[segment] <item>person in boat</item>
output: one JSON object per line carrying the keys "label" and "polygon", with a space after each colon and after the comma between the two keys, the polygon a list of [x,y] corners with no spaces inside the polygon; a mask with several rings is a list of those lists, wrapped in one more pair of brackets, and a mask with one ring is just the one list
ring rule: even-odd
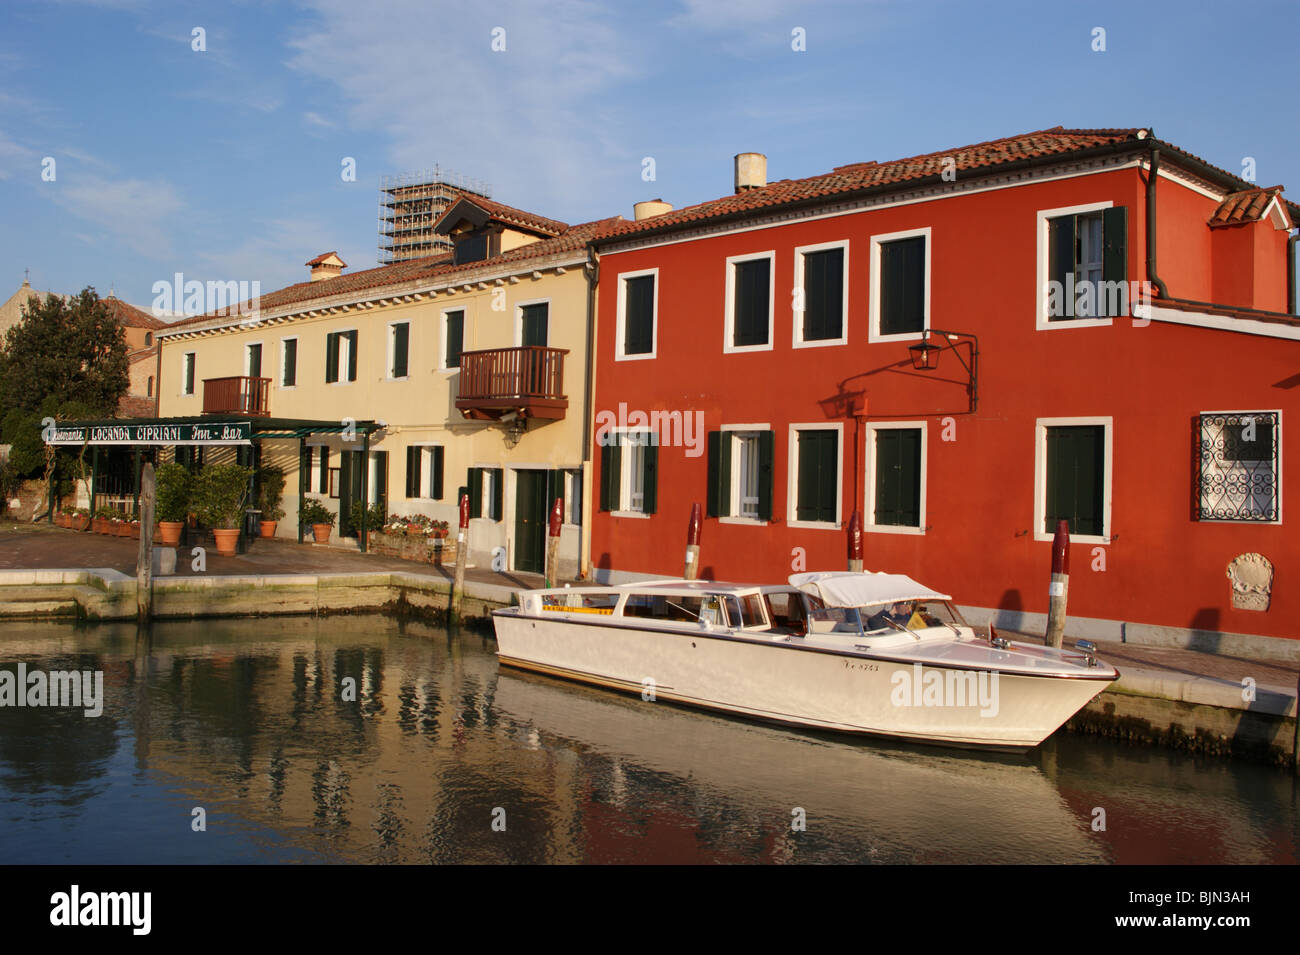
{"label": "person in boat", "polygon": [[891,623],[900,628],[907,629],[915,613],[918,601],[901,601],[882,607],[880,611],[870,616],[867,621],[867,630],[871,631],[878,630],[890,629]]}

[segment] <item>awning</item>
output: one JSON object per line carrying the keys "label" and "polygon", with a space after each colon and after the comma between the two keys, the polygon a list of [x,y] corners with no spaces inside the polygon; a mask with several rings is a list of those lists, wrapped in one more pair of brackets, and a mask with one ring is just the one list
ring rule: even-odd
{"label": "awning", "polygon": [[791,585],[808,594],[819,597],[829,607],[858,607],[913,600],[952,600],[950,596],[930,589],[905,575],[884,573],[815,572],[791,575],[788,580]]}
{"label": "awning", "polygon": [[322,434],[347,434],[370,435],[384,427],[374,421],[315,421],[307,419],[260,418],[240,420],[223,420],[208,416],[147,419],[110,419],[56,423],[42,434],[46,445],[65,446],[245,446],[266,439],[299,439]]}

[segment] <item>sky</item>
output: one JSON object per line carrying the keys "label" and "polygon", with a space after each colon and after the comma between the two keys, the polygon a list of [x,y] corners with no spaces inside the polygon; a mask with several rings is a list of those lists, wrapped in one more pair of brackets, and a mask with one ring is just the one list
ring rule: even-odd
{"label": "sky", "polygon": [[335,249],[353,271],[377,265],[379,178],[438,166],[487,183],[497,200],[569,223],[632,213],[633,202],[657,197],[680,207],[731,193],[735,153],[763,152],[771,180],[816,175],[842,164],[917,155],[1043,128],[1151,127],[1158,137],[1261,185],[1290,185],[1289,199],[1300,201],[1300,129],[1294,113],[1300,81],[1285,50],[1300,26],[1300,0],[1240,4],[962,0],[824,0],[670,0],[666,2],[347,0],[188,2],[181,0],[0,0],[0,302],[17,289],[27,268],[37,289],[71,294],[88,285],[148,309],[158,281],[259,281],[263,294],[307,278],[306,260]]}

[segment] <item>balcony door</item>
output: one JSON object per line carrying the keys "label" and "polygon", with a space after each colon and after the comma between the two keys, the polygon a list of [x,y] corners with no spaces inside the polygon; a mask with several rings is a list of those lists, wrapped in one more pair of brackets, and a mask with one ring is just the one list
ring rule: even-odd
{"label": "balcony door", "polygon": [[247,345],[246,366],[247,364],[246,373],[247,377],[258,378],[262,377],[262,343]]}
{"label": "balcony door", "polygon": [[535,346],[546,347],[548,343],[548,303],[538,303],[521,306],[521,342],[523,346]]}
{"label": "balcony door", "polygon": [[547,470],[516,470],[515,537],[515,569],[523,572],[544,573],[548,510],[546,504]]}

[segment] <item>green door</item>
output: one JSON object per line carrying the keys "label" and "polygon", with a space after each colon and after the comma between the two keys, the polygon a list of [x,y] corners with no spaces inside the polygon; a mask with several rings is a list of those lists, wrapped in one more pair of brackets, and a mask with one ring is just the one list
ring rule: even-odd
{"label": "green door", "polygon": [[340,464],[339,483],[339,532],[341,536],[357,536],[357,529],[350,527],[354,498],[359,499],[361,491],[361,470],[364,458],[361,451],[343,451]]}
{"label": "green door", "polygon": [[517,497],[515,511],[515,569],[523,572],[544,573],[548,513],[545,500],[546,494],[547,472],[543,470],[518,470],[516,474]]}

